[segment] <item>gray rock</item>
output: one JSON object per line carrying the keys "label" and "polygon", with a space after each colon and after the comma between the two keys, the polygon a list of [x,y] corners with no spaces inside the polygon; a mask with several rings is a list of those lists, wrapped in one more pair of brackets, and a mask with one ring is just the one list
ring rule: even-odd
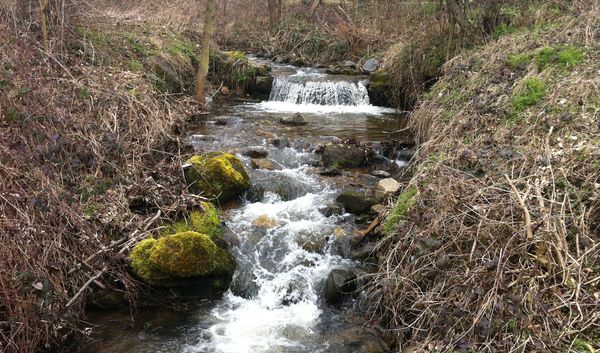
{"label": "gray rock", "polygon": [[356,276],[350,269],[334,269],[329,274],[325,282],[324,295],[327,302],[331,304],[339,303],[346,296],[356,290]]}
{"label": "gray rock", "polygon": [[336,201],[343,205],[346,211],[355,215],[364,214],[370,211],[370,208],[378,202],[371,196],[364,192],[352,190],[346,190],[341,193],[336,199]]}
{"label": "gray rock", "polygon": [[368,60],[363,64],[362,69],[365,73],[370,73],[374,72],[378,69],[380,64],[379,60],[375,59],[376,58],[372,58]]}
{"label": "gray rock", "polygon": [[340,170],[336,168],[323,168],[318,171],[319,175],[329,177],[338,176],[342,174]]}
{"label": "gray rock", "polygon": [[252,158],[266,158],[268,155],[268,151],[263,149],[248,149],[244,151],[243,150],[242,155]]}
{"label": "gray rock", "polygon": [[324,206],[323,206],[319,209],[320,213],[327,217],[330,217],[334,215],[339,215],[343,214],[343,207],[341,204],[333,202]]}
{"label": "gray rock", "polygon": [[376,170],[372,172],[371,171],[371,175],[379,178],[388,178],[391,176],[390,173],[382,170]]}
{"label": "gray rock", "polygon": [[281,149],[289,147],[290,145],[289,139],[286,137],[276,137],[271,141],[273,145]]}
{"label": "gray rock", "polygon": [[352,69],[356,68],[357,64],[349,60],[342,62],[342,66],[346,68],[352,68]]}
{"label": "gray rock", "polygon": [[145,65],[151,74],[154,76],[155,84],[171,93],[182,93],[187,90],[190,81],[194,74],[193,72],[193,68],[179,67],[166,58],[161,56],[152,56],[145,61]]}
{"label": "gray rock", "polygon": [[387,178],[379,181],[376,186],[375,191],[376,195],[381,198],[386,197],[392,195],[396,193],[400,190],[401,185],[395,179],[391,178]]}
{"label": "gray rock", "polygon": [[292,126],[303,126],[308,124],[308,123],[305,119],[300,113],[296,113],[291,117],[285,117],[280,119],[279,122],[282,124]]}
{"label": "gray rock", "polygon": [[366,163],[366,158],[363,149],[359,147],[341,144],[335,144],[331,145],[325,145],[321,151],[323,163],[328,166],[343,167],[360,167]]}
{"label": "gray rock", "polygon": [[377,245],[374,243],[365,243],[357,246],[352,249],[351,254],[351,258],[357,260],[371,260],[372,262],[376,262],[376,254],[375,250]]}
{"label": "gray rock", "polygon": [[249,86],[248,91],[251,95],[259,97],[267,97],[271,93],[273,81],[274,80],[272,76],[257,76]]}

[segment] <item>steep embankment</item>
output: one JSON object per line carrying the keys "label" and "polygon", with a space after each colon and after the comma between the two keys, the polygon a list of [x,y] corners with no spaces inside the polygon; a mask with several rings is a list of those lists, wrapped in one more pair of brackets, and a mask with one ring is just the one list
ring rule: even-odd
{"label": "steep embankment", "polygon": [[[176,219],[197,204],[198,199],[188,193],[180,163],[191,155],[190,148],[180,143],[179,136],[185,131],[186,121],[202,110],[185,92],[191,90],[200,49],[196,32],[179,32],[167,27],[132,21],[84,17],[65,36],[64,48],[58,53],[45,53],[32,33],[19,32],[11,25],[0,22],[0,199],[0,350],[8,352],[32,352],[62,344],[74,331],[86,304],[107,294],[119,304],[133,300],[138,282],[129,276],[124,256],[133,245],[156,229],[161,223]],[[214,88],[224,84],[241,90],[250,85],[259,68],[251,67],[243,55],[212,54],[212,69],[209,76]],[[86,284],[93,283],[93,292]]]}
{"label": "steep embankment", "polygon": [[598,12],[591,11],[553,23],[517,31],[477,49],[465,52],[445,65],[444,74],[412,114],[412,124],[422,144],[414,160],[414,175],[384,227],[387,236],[381,242],[381,270],[372,288],[381,322],[398,333],[399,351],[457,351],[498,352],[521,351],[556,352],[594,352],[599,349],[600,273],[600,40]]}

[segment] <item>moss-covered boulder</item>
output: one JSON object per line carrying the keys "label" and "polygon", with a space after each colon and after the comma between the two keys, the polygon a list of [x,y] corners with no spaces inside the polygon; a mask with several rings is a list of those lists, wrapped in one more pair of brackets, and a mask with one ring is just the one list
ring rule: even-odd
{"label": "moss-covered boulder", "polygon": [[191,285],[202,279],[207,278],[223,277],[230,278],[236,266],[233,257],[226,251],[215,244],[208,235],[189,231],[154,239],[148,239],[141,242],[134,248],[130,256],[132,269],[135,274],[150,285],[166,287]]}
{"label": "moss-covered boulder", "polygon": [[185,174],[187,182],[192,192],[208,197],[217,199],[222,202],[227,201],[239,196],[249,189],[251,185],[248,175],[241,161],[233,155],[226,153],[213,152],[194,156],[187,161],[187,168]]}
{"label": "moss-covered boulder", "polygon": [[371,73],[369,81],[366,87],[368,92],[371,104],[379,106],[391,106],[392,97],[391,92],[392,88],[390,83],[390,79],[389,75],[386,70],[380,69],[376,71]]}
{"label": "moss-covered boulder", "polygon": [[188,213],[186,217],[174,223],[166,225],[164,229],[161,231],[161,235],[165,236],[185,232],[191,231],[207,235],[218,246],[224,249],[227,249],[228,245],[223,236],[223,229],[217,209],[211,203],[205,202],[201,202],[199,208]]}

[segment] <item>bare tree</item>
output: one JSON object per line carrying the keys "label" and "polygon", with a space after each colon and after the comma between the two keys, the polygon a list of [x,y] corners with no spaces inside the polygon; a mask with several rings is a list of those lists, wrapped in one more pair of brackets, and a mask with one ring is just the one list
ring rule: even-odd
{"label": "bare tree", "polygon": [[206,80],[209,68],[210,44],[214,28],[214,19],[216,11],[216,0],[208,0],[203,31],[202,42],[202,49],[199,68],[198,70],[197,77],[195,97],[198,102],[205,103],[205,92]]}

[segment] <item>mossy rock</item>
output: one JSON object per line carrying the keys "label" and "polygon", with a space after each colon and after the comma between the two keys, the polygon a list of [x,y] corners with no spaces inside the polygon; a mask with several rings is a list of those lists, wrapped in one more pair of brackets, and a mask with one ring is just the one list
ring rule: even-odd
{"label": "mossy rock", "polygon": [[249,189],[251,185],[248,175],[241,161],[232,154],[215,152],[194,156],[186,162],[191,166],[185,171],[185,176],[192,192],[224,202],[239,196]]}
{"label": "mossy rock", "polygon": [[207,235],[189,231],[167,236],[158,239],[148,239],[141,242],[134,248],[130,256],[132,269],[135,274],[150,285],[166,287],[192,285],[193,280],[208,276],[212,278],[216,276],[231,277],[235,267],[235,261],[230,254],[216,245]]}
{"label": "mossy rock", "polygon": [[391,106],[391,89],[392,89],[389,75],[387,71],[383,69],[380,69],[376,71],[371,73],[369,83],[367,84],[367,88],[370,100],[373,105],[382,106]]}
{"label": "mossy rock", "polygon": [[205,202],[201,202],[201,209],[193,210],[183,219],[167,226],[161,231],[161,235],[165,236],[185,232],[191,231],[207,235],[216,244],[220,247],[226,249],[227,245],[223,238],[223,230],[217,209],[211,203]]}

